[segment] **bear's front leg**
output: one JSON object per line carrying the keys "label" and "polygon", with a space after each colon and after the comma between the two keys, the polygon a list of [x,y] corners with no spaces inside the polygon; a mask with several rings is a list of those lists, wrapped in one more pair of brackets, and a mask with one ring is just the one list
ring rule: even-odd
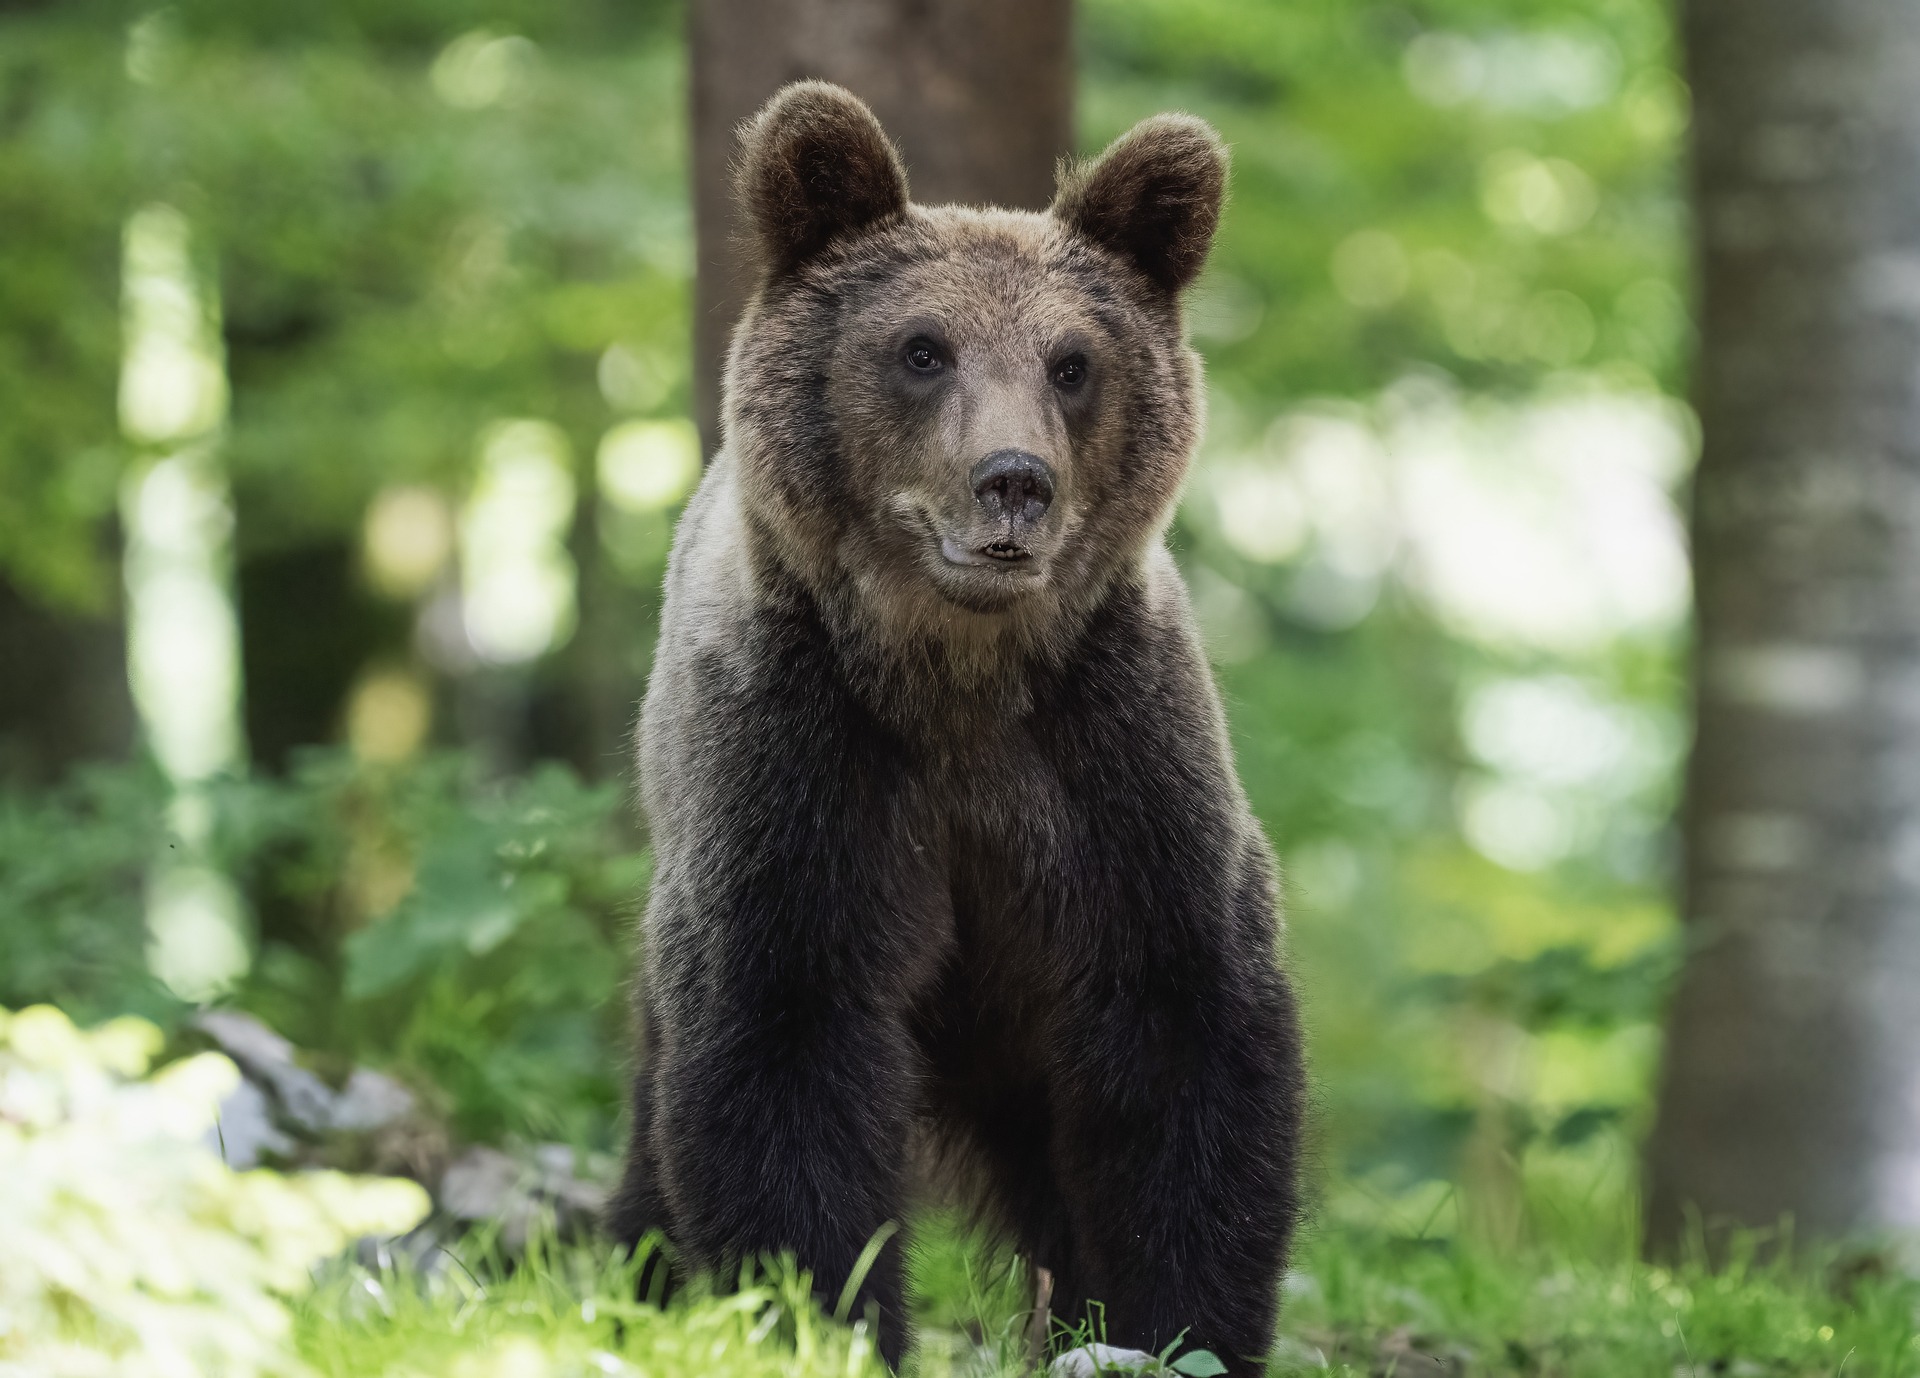
{"label": "bear's front leg", "polygon": [[1264,882],[1249,876],[1213,923],[1161,909],[1157,929],[1106,949],[1107,960],[1083,969],[1058,1017],[1052,1094],[1056,1117],[1052,1152],[1073,1239],[1074,1276],[1064,1279],[1054,1315],[1070,1325],[1092,1319],[1097,1341],[1157,1353],[1179,1338],[1181,1350],[1210,1349],[1234,1375],[1259,1375],[1272,1344],[1282,1275],[1298,1207],[1295,1178],[1304,1088],[1292,998],[1261,934],[1272,934],[1270,900]]}
{"label": "bear's front leg", "polygon": [[699,1265],[725,1276],[746,1260],[789,1253],[812,1275],[820,1304],[832,1309],[870,1242],[889,1232],[854,1294],[849,1318],[875,1317],[879,1352],[897,1369],[906,1345],[900,1250],[911,1065],[903,1032],[864,997],[828,988],[780,989],[777,984],[716,994],[654,1066],[654,1140],[679,1246]]}
{"label": "bear's front leg", "polygon": [[1305,1095],[1302,1047],[1292,995],[1280,966],[1276,884],[1269,847],[1234,777],[1212,684],[1197,647],[1179,620],[1141,594],[1122,594],[1090,630],[1081,659],[1038,699],[1035,715],[1051,729],[1040,740],[1059,790],[1059,858],[1048,904],[1056,995],[1046,1051],[1052,1124],[1048,1156],[1067,1222],[1054,1314],[1071,1325],[1085,1320],[1090,1302],[1108,1344],[1155,1352],[1173,1344],[1210,1350],[1236,1374],[1258,1374],[1271,1347],[1288,1247],[1298,1211],[1297,1171]]}
{"label": "bear's front leg", "polygon": [[904,1019],[950,928],[908,751],[850,700],[817,638],[779,626],[780,639],[733,666],[705,667],[649,697],[644,772],[658,860],[644,928],[647,1065],[628,1199],[652,1203],[685,1267],[729,1281],[743,1263],[788,1253],[813,1276],[817,1297],[830,1309],[864,1263],[849,1313],[856,1322],[875,1310],[880,1354],[897,1366],[906,1344],[898,1234],[867,1260],[868,1243],[901,1223],[917,1064]]}

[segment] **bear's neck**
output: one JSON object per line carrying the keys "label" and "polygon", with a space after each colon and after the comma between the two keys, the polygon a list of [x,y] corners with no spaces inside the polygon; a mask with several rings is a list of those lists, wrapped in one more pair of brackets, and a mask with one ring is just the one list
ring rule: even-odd
{"label": "bear's neck", "polygon": [[849,690],[881,721],[911,737],[968,737],[989,723],[1026,711],[1036,678],[1054,673],[1069,660],[1100,608],[1132,583],[1120,568],[1075,600],[1034,596],[992,613],[974,612],[951,603],[930,587],[909,586],[896,575],[882,586],[844,570],[800,573],[759,545],[755,582],[770,613],[809,624],[838,667]]}

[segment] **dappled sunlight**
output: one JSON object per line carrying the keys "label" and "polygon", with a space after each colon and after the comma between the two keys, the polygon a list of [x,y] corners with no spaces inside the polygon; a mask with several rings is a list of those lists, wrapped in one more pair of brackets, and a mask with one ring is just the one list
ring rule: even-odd
{"label": "dappled sunlight", "polygon": [[1406,48],[1401,66],[1408,85],[1420,100],[1443,109],[1476,102],[1494,109],[1554,118],[1597,107],[1616,95],[1622,66],[1619,50],[1597,29],[1581,26],[1495,29],[1474,34],[1436,29],[1419,34]]}
{"label": "dappled sunlight", "polygon": [[154,447],[126,478],[122,494],[129,678],[148,744],[178,792],[172,813],[177,844],[155,860],[147,885],[149,964],[156,977],[184,999],[205,1000],[230,987],[250,963],[245,905],[229,878],[203,858],[208,839],[196,793],[212,778],[240,767],[246,758],[240,719],[241,676],[239,631],[231,588],[232,506],[217,449],[228,397],[215,305],[193,270],[188,222],[173,208],[153,205],[131,217],[124,233],[124,335],[120,398],[121,423],[130,440]]}
{"label": "dappled sunlight", "polygon": [[684,420],[647,420],[622,423],[607,432],[599,446],[596,464],[600,493],[609,503],[627,512],[658,512],[680,501],[690,492],[700,474],[699,437],[691,423]]}
{"label": "dappled sunlight", "polygon": [[564,642],[574,628],[576,570],[567,546],[574,510],[575,492],[569,447],[564,434],[548,422],[521,420],[496,425],[481,441],[479,471],[459,523],[464,627],[475,651],[488,662],[510,664],[528,661]]}
{"label": "dappled sunlight", "polygon": [[362,541],[365,569],[374,587],[391,598],[410,598],[422,594],[435,582],[451,557],[454,541],[454,518],[447,500],[437,489],[421,485],[402,485],[382,489],[368,506],[363,524]]}
{"label": "dappled sunlight", "polygon": [[234,1173],[220,1160],[218,1143],[219,1106],[240,1080],[232,1062],[214,1052],[186,1058],[145,1075],[166,1041],[159,1028],[126,1018],[83,1032],[50,1006],[0,1013],[0,1214],[8,1223],[9,1258],[0,1265],[0,1370],[27,1375],[226,1375],[243,1378],[298,1374],[290,1300],[314,1285],[314,1268],[363,1233],[400,1234],[420,1221],[430,1207],[426,1192],[411,1181],[351,1179],[329,1172],[288,1179],[268,1171]]}
{"label": "dappled sunlight", "polygon": [[223,993],[247,968],[251,955],[245,937],[249,921],[243,900],[227,874],[207,864],[170,861],[157,865],[150,876],[147,893],[148,920],[151,933],[147,960],[155,976],[185,1001],[207,1001]]}
{"label": "dappled sunlight", "polygon": [[417,672],[382,666],[364,674],[354,688],[348,702],[346,740],[357,757],[367,762],[390,763],[404,760],[418,753],[425,743],[433,719],[430,687]]}
{"label": "dappled sunlight", "polygon": [[609,405],[621,411],[651,411],[667,401],[674,387],[682,381],[684,363],[648,346],[616,341],[603,350],[596,368],[596,378],[601,394]]}
{"label": "dappled sunlight", "polygon": [[183,784],[198,781],[237,764],[242,757],[238,715],[240,684],[238,630],[227,580],[232,515],[223,478],[204,447],[164,458],[129,480],[123,511],[129,607],[129,663],[135,694],[154,752],[172,777]]}
{"label": "dappled sunlight", "polygon": [[[1685,536],[1673,495],[1692,462],[1692,418],[1655,392],[1581,375],[1555,375],[1528,397],[1478,396],[1438,373],[1419,372],[1370,399],[1302,402],[1259,424],[1235,398],[1215,395],[1216,426],[1181,513],[1197,616],[1228,687],[1249,790],[1263,817],[1296,820],[1276,827],[1293,899],[1291,941],[1320,1062],[1347,1077],[1333,1115],[1358,1178],[1334,1189],[1333,1217],[1368,1227],[1449,1235],[1464,1228],[1507,1238],[1528,1227],[1519,1155],[1580,1155],[1600,1141],[1625,1154],[1624,1118],[1650,1094],[1653,998],[1674,939],[1674,914],[1664,898],[1673,785],[1685,740],[1676,703],[1635,665],[1661,665],[1683,632],[1690,594]],[[1455,664],[1437,701],[1381,663],[1335,678],[1332,644],[1368,657],[1402,637],[1409,618],[1444,630]],[[1408,745],[1422,718],[1459,752],[1445,763]],[[1333,708],[1332,686],[1369,697],[1351,709]]]}
{"label": "dappled sunlight", "polygon": [[1598,192],[1591,178],[1577,165],[1563,158],[1540,159],[1520,150],[1504,150],[1487,158],[1481,170],[1481,202],[1490,220],[1505,227],[1546,235],[1567,234],[1584,226],[1598,210]]}
{"label": "dappled sunlight", "polygon": [[436,95],[458,109],[475,110],[497,105],[512,105],[524,99],[531,89],[539,57],[538,47],[524,36],[499,34],[478,28],[455,39],[444,48],[431,67],[430,80]]}
{"label": "dappled sunlight", "polygon": [[128,437],[138,442],[160,444],[186,440],[215,430],[225,418],[228,397],[217,314],[197,282],[190,256],[190,228],[184,216],[171,206],[153,204],[132,215],[125,228],[123,285],[124,353],[119,396],[121,424]]}
{"label": "dappled sunlight", "polygon": [[1462,738],[1485,772],[1463,780],[1459,802],[1463,835],[1483,855],[1517,870],[1534,870],[1558,862],[1574,851],[1596,849],[1609,825],[1631,817],[1635,799],[1658,793],[1678,768],[1683,741],[1672,715],[1607,696],[1594,685],[1565,674],[1492,680],[1471,691],[1461,714]]}
{"label": "dappled sunlight", "polygon": [[1367,406],[1312,404],[1279,417],[1257,447],[1209,455],[1196,479],[1187,511],[1243,558],[1266,563],[1300,562],[1295,592],[1311,622],[1317,588],[1343,583],[1364,588],[1389,571],[1459,634],[1491,646],[1578,654],[1623,636],[1668,636],[1681,624],[1690,597],[1685,536],[1670,493],[1690,459],[1688,427],[1676,404],[1653,395],[1583,387],[1562,389],[1522,403],[1465,397],[1426,378],[1414,378]]}
{"label": "dappled sunlight", "polygon": [[1405,417],[1393,430],[1409,550],[1409,579],[1443,618],[1470,637],[1564,651],[1595,647],[1614,636],[1671,634],[1686,615],[1690,588],[1684,533],[1668,490],[1690,456],[1675,404],[1651,396],[1597,394],[1544,400],[1526,408],[1440,406]]}

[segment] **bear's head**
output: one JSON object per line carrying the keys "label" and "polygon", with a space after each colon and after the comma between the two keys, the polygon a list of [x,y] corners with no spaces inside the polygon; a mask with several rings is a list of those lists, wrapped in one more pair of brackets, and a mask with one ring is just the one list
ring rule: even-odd
{"label": "bear's head", "polygon": [[949,634],[957,623],[1035,621],[1094,596],[1117,571],[1136,564],[1166,524],[1199,432],[1199,368],[1184,336],[1179,296],[1201,269],[1219,217],[1226,167],[1225,146],[1202,120],[1173,114],[1145,120],[1089,164],[1063,167],[1054,204],[1044,213],[912,205],[902,162],[868,107],[839,87],[809,82],[787,87],[745,128],[737,185],[759,256],[761,284],[733,339],[726,378],[725,427],[748,519],[768,534],[784,563],[817,591],[835,589],[894,623]]}

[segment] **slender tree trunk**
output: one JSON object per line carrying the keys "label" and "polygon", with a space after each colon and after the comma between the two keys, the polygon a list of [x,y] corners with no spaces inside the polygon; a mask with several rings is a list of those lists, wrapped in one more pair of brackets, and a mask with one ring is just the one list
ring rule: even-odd
{"label": "slender tree trunk", "polygon": [[915,199],[926,203],[959,202],[1039,209],[1051,200],[1055,161],[1072,150],[1071,0],[972,0],[945,4],[921,0],[694,0],[691,19],[694,185],[698,269],[695,335],[695,396],[704,447],[710,455],[717,447],[719,376],[726,343],[752,286],[730,193],[736,128],[782,85],[816,77],[842,83],[869,103],[905,155]]}
{"label": "slender tree trunk", "polygon": [[[296,748],[339,741],[353,680],[368,663],[384,656],[398,663],[406,658],[410,626],[406,610],[378,601],[358,585],[353,545],[343,539],[328,539],[293,548],[261,552],[242,551],[235,568],[235,588],[240,622],[246,735],[252,760],[266,770],[284,770]],[[242,522],[250,504],[243,490],[236,503]]]}
{"label": "slender tree trunk", "polygon": [[1671,1013],[1669,1051],[1650,1156],[1649,1245],[1670,1249],[1689,1216],[1768,1227],[1789,1216],[1799,1237],[1920,1225],[1920,7],[1908,0],[1690,0],[1684,17],[1694,96],[1702,345],[1697,398],[1706,441],[1694,497],[1698,624],[1697,737],[1689,784],[1685,904],[1691,955]]}
{"label": "slender tree trunk", "polygon": [[127,676],[124,629],[116,606],[97,616],[45,609],[0,575],[0,685],[0,784],[50,784],[83,760],[125,760],[133,745],[134,720]]}

